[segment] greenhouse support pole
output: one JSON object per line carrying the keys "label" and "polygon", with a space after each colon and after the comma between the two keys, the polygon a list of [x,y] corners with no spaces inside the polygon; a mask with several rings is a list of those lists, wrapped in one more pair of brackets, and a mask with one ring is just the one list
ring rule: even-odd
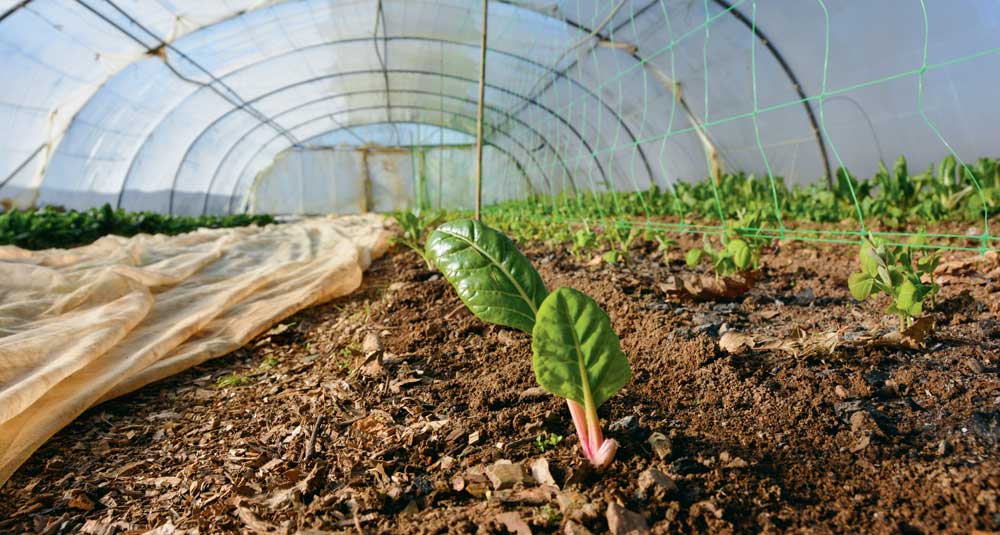
{"label": "greenhouse support pole", "polygon": [[487,37],[488,5],[488,0],[482,0],[482,26],[480,60],[480,65],[477,112],[476,166],[476,192],[475,215],[477,220],[481,220],[482,190],[482,171],[484,107]]}

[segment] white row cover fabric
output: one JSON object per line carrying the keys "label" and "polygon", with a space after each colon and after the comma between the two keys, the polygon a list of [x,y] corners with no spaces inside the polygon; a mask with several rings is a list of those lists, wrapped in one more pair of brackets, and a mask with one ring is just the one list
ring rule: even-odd
{"label": "white row cover fabric", "polygon": [[[954,151],[964,159],[993,155],[992,130],[1000,111],[991,98],[1000,66],[1000,7],[992,0],[883,0],[491,0],[486,77],[487,139],[511,157],[495,159],[487,175],[504,176],[523,170],[529,180],[517,193],[563,191],[570,188],[632,190],[707,175],[705,151],[691,120],[701,123],[727,169],[784,175],[794,182],[816,181],[841,164],[866,175],[880,162],[903,152],[917,168]],[[0,195],[23,205],[51,203],[79,209],[100,204],[187,214],[235,212],[243,208],[256,177],[282,153],[320,135],[375,123],[420,123],[473,134],[481,25],[480,2],[468,0],[172,0],[166,3],[143,0],[0,1],[0,50],[5,78],[0,91]]]}
{"label": "white row cover fabric", "polygon": [[236,349],[288,316],[304,308],[350,293],[360,285],[363,270],[387,249],[389,235],[382,216],[371,215],[336,218],[314,218],[289,224],[229,229],[205,229],[175,237],[143,235],[127,238],[108,236],[81,248],[29,251],[10,246],[0,247],[0,429],[0,486],[37,447],[87,408]]}

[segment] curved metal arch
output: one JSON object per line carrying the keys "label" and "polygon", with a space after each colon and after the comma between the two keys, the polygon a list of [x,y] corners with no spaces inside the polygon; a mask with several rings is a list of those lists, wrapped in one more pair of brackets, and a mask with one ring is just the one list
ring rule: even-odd
{"label": "curved metal arch", "polygon": [[[302,85],[344,76],[379,73],[381,70],[367,70],[336,73],[293,83],[271,91],[257,98],[264,98]],[[228,112],[208,125],[188,147],[180,161],[171,184],[171,200],[168,208],[172,214],[173,198],[173,191],[176,187],[180,172],[184,162],[205,133],[232,113]],[[553,113],[546,107],[536,103],[535,106],[547,111],[573,133],[587,151],[591,153],[606,185],[610,186],[607,181],[607,177],[599,161],[592,155],[593,151],[590,145],[578,130],[558,115]],[[555,153],[567,175],[575,192],[577,187],[561,155],[554,145],[543,135],[521,119],[511,117],[542,140]],[[389,72],[443,77],[469,83],[477,83],[479,81],[454,75],[443,75],[429,71],[396,71]],[[433,92],[414,90],[394,90],[405,91],[417,94],[426,94],[470,102],[474,102],[469,99]],[[116,207],[120,207],[121,200],[135,161],[134,158],[116,202]],[[517,93],[500,87],[486,84],[492,89],[509,94],[516,97],[521,97]],[[284,111],[270,118],[275,119],[285,113],[296,110],[302,105]],[[489,109],[503,112],[500,108],[490,105],[486,105]],[[311,103],[330,98],[325,97],[308,102]],[[343,96],[362,92],[339,94]]]}
{"label": "curved metal arch", "polygon": [[809,122],[817,141],[825,173],[825,177],[829,188],[833,189],[833,182],[831,166],[822,131],[818,123],[814,112],[809,103],[810,99],[806,94],[798,78],[784,57],[773,43],[754,21],[749,20],[742,12],[725,0],[713,0],[717,5],[726,10],[735,18],[750,30],[772,55],[790,81],[795,92],[801,100]]}
{"label": "curved metal arch", "polygon": [[[372,94],[385,92],[381,90],[366,90],[325,96],[293,107],[283,111],[272,117],[276,118],[309,105],[344,96],[355,94]],[[218,176],[222,163],[228,158],[238,145],[262,125],[258,123],[245,133],[231,145],[221,160],[207,186],[206,191],[211,191]],[[522,123],[525,127],[543,140],[544,145],[548,145],[559,162],[569,180],[574,192],[578,190],[569,169],[558,150],[543,136],[526,123]],[[393,90],[400,93],[423,93],[466,102],[475,102],[470,99],[442,95],[432,92],[424,92],[416,90]],[[534,160],[533,152],[506,132],[500,132],[517,145]],[[168,208],[169,213],[173,214],[173,202],[175,194],[176,178],[171,190],[170,200]],[[543,166],[538,165],[548,188],[552,192],[552,184]],[[440,112],[458,114],[449,110],[444,110],[437,108],[432,108]],[[332,114],[324,114],[325,118]],[[467,115],[461,115],[465,117],[472,117]],[[206,210],[205,205],[202,212]]]}
{"label": "curved metal arch", "polygon": [[[556,75],[556,79],[563,78],[595,100],[613,117],[638,148],[648,174],[652,181],[653,173],[648,160],[635,134],[621,115],[611,106],[583,84],[562,72],[523,56],[510,52],[488,47],[489,52],[511,58]],[[222,80],[269,61],[276,60],[310,49],[347,44],[364,43],[372,40],[371,36],[323,42],[283,52],[259,61],[246,64],[223,75]],[[383,39],[387,41],[403,41],[426,42],[477,49],[478,45],[444,39],[418,36],[394,36]],[[537,97],[531,98],[489,83],[490,88],[500,90],[544,110],[575,130],[563,116],[538,101]],[[136,150],[122,183],[122,192],[126,187],[138,155],[151,137],[147,136]],[[250,99],[245,99],[247,105],[251,105],[266,97],[292,86],[288,85]],[[587,149],[601,171],[602,179],[607,187],[612,187],[603,168],[592,149]],[[414,71],[408,73],[419,74],[426,73],[453,79],[470,80],[463,77],[428,71]],[[380,70],[347,71],[343,74],[376,73],[380,74],[384,71]],[[233,108],[225,113],[220,119],[243,110],[243,105]],[[158,121],[154,131],[163,121],[166,115]],[[393,73],[406,71],[397,69],[387,71]],[[188,95],[192,95],[198,92],[199,88]],[[575,136],[580,137],[579,132],[574,131]],[[177,109],[178,105],[170,111]]]}
{"label": "curved metal arch", "polygon": [[[236,191],[240,184],[240,180],[253,160],[264,148],[274,141],[278,137],[272,137],[266,142],[252,155],[242,169],[233,185],[233,189],[230,193],[230,205],[229,212],[232,213],[232,200],[235,196]],[[333,115],[358,111],[364,111],[384,108],[384,106],[365,106],[345,109],[308,120],[293,126],[293,130]],[[410,109],[427,111],[463,117],[470,120],[476,120],[473,116],[459,112],[424,106],[411,106],[393,106],[397,109]],[[539,170],[543,171],[543,176],[551,190],[551,184],[544,172],[544,168],[529,150],[515,138],[505,133],[500,132],[525,152]],[[212,192],[207,189],[206,196]],[[218,173],[219,167],[215,172]]]}
{"label": "curved metal arch", "polygon": [[[484,145],[490,147],[506,156],[513,164],[526,182],[530,185],[530,181],[522,164],[511,152],[500,146],[491,142],[484,140]],[[340,127],[319,133],[303,141],[305,143],[320,136],[349,129],[353,127],[379,125],[391,125],[394,123],[383,121],[364,122],[354,123],[349,126]],[[428,123],[414,123],[417,124],[426,124],[453,131],[463,133],[462,131]],[[248,199],[244,198],[242,212],[247,212]],[[279,155],[287,151],[289,149],[284,149]],[[202,216],[207,212],[203,209]],[[206,192],[206,199],[209,197]]]}

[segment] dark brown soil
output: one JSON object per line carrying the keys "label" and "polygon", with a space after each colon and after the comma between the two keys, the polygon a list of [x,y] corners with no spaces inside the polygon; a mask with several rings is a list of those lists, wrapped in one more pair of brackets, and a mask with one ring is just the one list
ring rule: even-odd
{"label": "dark brown soil", "polygon": [[[643,515],[654,533],[988,533],[1000,530],[1000,378],[1000,281],[995,272],[967,276],[943,287],[935,313],[939,326],[925,350],[843,348],[828,357],[805,359],[770,351],[731,356],[718,349],[720,330],[791,337],[798,328],[811,332],[840,329],[846,334],[893,327],[895,319],[882,314],[885,302],[854,303],[845,282],[855,263],[855,247],[790,244],[764,256],[765,272],[757,287],[736,302],[687,305],[666,302],[657,285],[684,268],[677,259],[665,265],[650,251],[636,251],[630,265],[589,267],[563,252],[535,245],[528,252],[550,288],[568,284],[590,294],[607,309],[633,367],[633,380],[599,411],[606,425],[632,416],[633,427],[618,424],[608,433],[622,444],[613,466],[601,474],[585,470],[565,403],[548,395],[533,396],[529,336],[482,323],[465,311],[447,282],[425,269],[415,253],[397,251],[374,264],[360,293],[301,313],[239,352],[87,412],[38,451],[0,491],[0,531],[15,533],[141,533],[160,526],[158,533],[329,533],[504,533],[518,529],[518,517],[532,533],[606,532],[611,503]],[[547,457],[560,490],[520,482],[509,490],[493,491],[479,471],[502,458],[527,466],[536,458]],[[676,491],[638,493],[641,472],[655,467],[677,483]],[[383,364],[362,367],[365,334],[380,333],[386,349]],[[646,440],[656,431],[670,438],[670,449],[661,460]],[[540,434],[566,437],[543,453],[535,440]]]}

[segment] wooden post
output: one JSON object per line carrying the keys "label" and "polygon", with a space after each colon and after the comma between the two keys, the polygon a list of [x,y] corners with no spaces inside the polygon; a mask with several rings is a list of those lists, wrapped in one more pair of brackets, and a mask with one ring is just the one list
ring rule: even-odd
{"label": "wooden post", "polygon": [[476,164],[476,195],[475,216],[477,220],[481,220],[482,190],[482,166],[483,142],[484,99],[486,63],[488,6],[488,0],[483,0],[482,5],[482,27],[480,60],[479,87],[477,114]]}

